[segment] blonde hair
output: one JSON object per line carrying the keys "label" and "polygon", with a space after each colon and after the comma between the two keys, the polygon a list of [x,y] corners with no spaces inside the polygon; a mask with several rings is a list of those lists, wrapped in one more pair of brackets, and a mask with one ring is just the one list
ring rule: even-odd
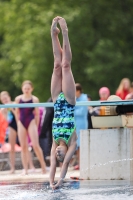
{"label": "blonde hair", "polygon": [[33,89],[33,84],[30,80],[26,80],[22,83],[22,88],[25,84],[29,84]]}
{"label": "blonde hair", "polygon": [[130,89],[131,83],[129,79],[127,78],[123,78],[120,83],[118,88],[117,88],[116,92],[123,92],[124,88],[124,83],[126,80],[129,84],[129,91]]}
{"label": "blonde hair", "polygon": [[2,91],[0,94],[0,98],[4,95],[6,95],[10,97],[10,94],[6,91]]}

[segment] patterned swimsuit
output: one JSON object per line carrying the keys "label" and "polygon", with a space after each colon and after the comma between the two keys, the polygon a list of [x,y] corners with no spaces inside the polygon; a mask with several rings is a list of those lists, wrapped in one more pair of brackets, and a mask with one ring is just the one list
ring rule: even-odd
{"label": "patterned swimsuit", "polygon": [[60,93],[54,105],[54,112],[53,127],[52,132],[54,140],[59,144],[58,141],[60,139],[64,140],[66,143],[67,145],[75,129],[74,112],[75,106],[68,103],[65,98],[64,93]]}

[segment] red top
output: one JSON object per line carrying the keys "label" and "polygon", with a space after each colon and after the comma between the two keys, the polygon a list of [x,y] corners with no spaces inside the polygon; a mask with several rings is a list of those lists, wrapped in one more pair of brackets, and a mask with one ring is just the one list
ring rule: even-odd
{"label": "red top", "polygon": [[2,113],[0,111],[0,143],[3,144],[5,140],[6,130],[8,126],[8,123]]}
{"label": "red top", "polygon": [[130,92],[126,90],[122,90],[124,91],[122,92],[117,91],[116,94],[118,96],[123,100],[125,100],[126,97],[129,93]]}

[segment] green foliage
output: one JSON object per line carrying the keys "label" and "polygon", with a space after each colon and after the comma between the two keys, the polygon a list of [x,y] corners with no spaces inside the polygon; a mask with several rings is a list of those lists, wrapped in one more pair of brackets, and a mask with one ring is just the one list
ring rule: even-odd
{"label": "green foliage", "polygon": [[89,0],[66,1],[56,0],[46,1],[48,0],[31,1],[23,0],[11,0],[9,1],[0,1],[0,29],[0,91],[4,90],[8,90],[11,94],[13,98],[21,92],[21,83],[26,79],[33,81],[34,87],[34,94],[40,98],[40,101],[46,101],[50,95],[50,84],[53,65],[53,58],[50,32],[50,28],[53,17],[59,15],[65,17],[68,24],[70,41],[73,55],[72,68],[75,79],[76,82],[80,82],[84,88],[84,92],[92,95],[93,99],[98,99],[98,91],[100,87],[107,86],[110,88],[112,93],[114,93],[120,81],[124,77],[128,77],[133,80],[131,71],[133,63],[133,50],[132,46],[133,42],[133,29],[132,25],[133,3],[131,0],[124,1],[122,0],[118,1],[112,0],[113,1],[99,0],[95,1]]}

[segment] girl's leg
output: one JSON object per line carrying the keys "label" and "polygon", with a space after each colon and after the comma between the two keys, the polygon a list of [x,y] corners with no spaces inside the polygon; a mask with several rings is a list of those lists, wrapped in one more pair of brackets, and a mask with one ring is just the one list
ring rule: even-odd
{"label": "girl's leg", "polygon": [[62,90],[62,70],[61,65],[62,55],[62,51],[58,37],[59,31],[58,27],[57,29],[57,25],[59,18],[57,17],[55,18],[54,18],[52,23],[51,30],[51,34],[53,50],[54,60],[54,66],[51,82],[51,95],[54,102],[55,102],[59,94]]}
{"label": "girl's leg", "polygon": [[13,128],[9,127],[9,142],[11,146],[10,155],[9,153],[10,157],[10,161],[11,171],[9,172],[14,173],[15,169],[15,151],[16,137],[17,133],[16,132]]}
{"label": "girl's leg", "polygon": [[28,128],[28,132],[30,137],[33,148],[40,162],[43,173],[47,172],[46,171],[46,165],[43,157],[43,153],[41,147],[39,145],[39,140],[37,128],[35,121],[36,120],[32,120]]}
{"label": "girl's leg", "polygon": [[30,143],[31,143],[29,136],[28,134],[27,146],[28,156],[28,166],[31,172],[34,172],[35,170],[35,168],[33,162],[32,155],[32,151],[31,153],[32,148]]}
{"label": "girl's leg", "polygon": [[26,130],[20,121],[18,123],[18,134],[21,147],[21,157],[24,170],[24,174],[28,174],[28,156],[29,158],[28,154],[28,150],[27,139],[27,134]]}
{"label": "girl's leg", "polygon": [[34,173],[35,169],[33,162],[32,156],[32,152],[28,150],[29,159],[28,157],[29,163],[29,168],[32,173],[33,171]]}
{"label": "girl's leg", "polygon": [[62,30],[63,40],[63,44],[62,61],[62,89],[68,102],[71,104],[75,104],[75,83],[71,69],[71,64],[72,56],[70,44],[69,42],[68,31],[67,25],[65,19],[61,18],[59,21],[60,26]]}

